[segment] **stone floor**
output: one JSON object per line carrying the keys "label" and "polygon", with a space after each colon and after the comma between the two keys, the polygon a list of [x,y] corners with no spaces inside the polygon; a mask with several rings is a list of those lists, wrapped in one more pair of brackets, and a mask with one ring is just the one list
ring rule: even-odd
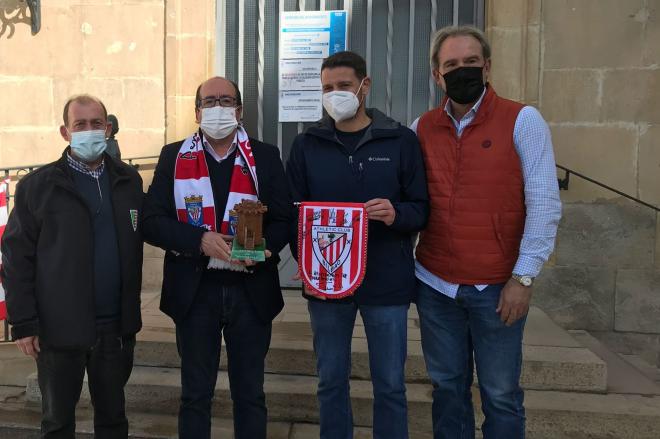
{"label": "stone floor", "polygon": [[[528,419],[528,438],[533,439],[612,439],[657,439],[660,428],[660,398],[652,383],[638,376],[631,381],[631,369],[606,352],[597,355],[585,347],[588,340],[584,334],[570,334],[556,325],[539,308],[531,308],[524,340],[523,384],[526,389],[526,403]],[[311,330],[305,301],[298,291],[286,291],[284,311],[274,320],[271,348],[267,360],[266,390],[269,400],[269,439],[310,439],[319,437],[315,368],[311,340]],[[159,292],[145,291],[142,296],[143,329],[138,336],[134,370],[127,388],[127,404],[133,438],[176,438],[176,415],[180,386],[173,322],[159,310]],[[13,344],[0,344],[0,439],[38,438],[39,396],[33,359],[19,355]],[[430,438],[430,389],[421,352],[417,313],[413,304],[410,310],[408,324],[409,352],[406,374],[410,412],[411,439]],[[371,438],[371,390],[368,378],[368,357],[363,324],[358,314],[353,341],[351,393],[356,424],[355,439]],[[221,365],[214,407],[213,438],[231,438],[233,434],[226,372]],[[93,437],[89,398],[84,390],[78,412],[78,437]],[[623,380],[608,376],[609,365],[635,386],[626,386]],[[479,404],[478,391],[475,387],[475,404]],[[225,353],[220,357],[226,362]]]}

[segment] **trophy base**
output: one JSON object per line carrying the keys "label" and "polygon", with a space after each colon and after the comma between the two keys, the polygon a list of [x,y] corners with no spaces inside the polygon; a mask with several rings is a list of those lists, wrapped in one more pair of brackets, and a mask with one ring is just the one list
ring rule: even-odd
{"label": "trophy base", "polygon": [[244,260],[248,259],[252,260],[256,262],[264,262],[266,258],[265,259],[266,242],[264,238],[260,244],[255,246],[256,247],[252,250],[245,249],[245,248],[239,244],[236,237],[233,242],[231,254],[231,259],[240,260]]}

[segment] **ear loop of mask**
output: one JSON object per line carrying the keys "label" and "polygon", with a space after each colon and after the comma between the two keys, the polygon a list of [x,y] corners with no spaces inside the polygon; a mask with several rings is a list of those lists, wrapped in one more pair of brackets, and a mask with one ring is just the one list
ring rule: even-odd
{"label": "ear loop of mask", "polygon": [[[357,98],[357,95],[360,91],[364,81],[366,78],[366,77],[362,79],[359,87],[355,94]],[[358,108],[362,105],[362,101],[359,100],[359,103]]]}

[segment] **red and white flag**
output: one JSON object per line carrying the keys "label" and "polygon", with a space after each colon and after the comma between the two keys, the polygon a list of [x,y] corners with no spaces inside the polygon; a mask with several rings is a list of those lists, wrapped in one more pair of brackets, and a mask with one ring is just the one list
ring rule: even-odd
{"label": "red and white flag", "polygon": [[300,207],[299,214],[298,249],[298,261],[300,273],[306,287],[311,290],[328,298],[340,298],[352,295],[362,282],[365,274],[367,253],[367,214],[363,204],[359,203],[303,202]]}
{"label": "red and white flag", "polygon": [[[0,239],[1,239],[5,229],[7,222],[8,217],[7,196],[7,191],[9,180],[4,181],[0,182]],[[2,279],[0,275],[0,320],[6,319],[6,315],[5,294],[4,289],[2,285]],[[2,266],[2,254],[0,250],[0,270]]]}

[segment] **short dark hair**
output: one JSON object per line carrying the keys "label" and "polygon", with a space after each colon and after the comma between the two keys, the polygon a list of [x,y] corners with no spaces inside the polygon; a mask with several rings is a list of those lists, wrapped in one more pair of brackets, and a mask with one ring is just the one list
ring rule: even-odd
{"label": "short dark hair", "polygon": [[[242,106],[242,100],[240,91],[237,83],[227,78],[217,77],[220,78],[225,79],[230,82],[233,86],[235,90],[237,106]],[[209,80],[203,82],[197,87],[195,99],[195,108],[198,109],[201,107],[201,99],[202,101],[201,92],[201,88],[204,83]]]}
{"label": "short dark hair", "polygon": [[348,67],[353,69],[358,79],[363,80],[367,75],[365,59],[353,52],[349,51],[341,51],[343,52],[338,52],[330,56],[324,60],[321,67],[321,71],[325,69],[329,69],[339,67]]}
{"label": "short dark hair", "polygon": [[76,102],[85,105],[92,103],[99,103],[103,110],[104,116],[107,122],[108,113],[106,108],[101,100],[91,95],[87,94],[78,94],[80,95],[75,95],[69,98],[66,103],[63,110],[63,117],[64,125],[68,126],[69,121],[69,117],[68,113],[71,103]]}

